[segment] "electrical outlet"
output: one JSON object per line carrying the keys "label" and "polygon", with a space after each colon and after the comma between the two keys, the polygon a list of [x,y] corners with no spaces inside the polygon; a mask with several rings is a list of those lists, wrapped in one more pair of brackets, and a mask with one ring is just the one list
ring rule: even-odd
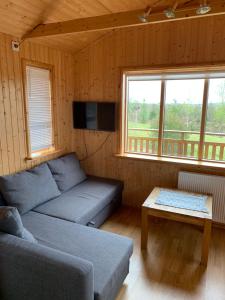
{"label": "electrical outlet", "polygon": [[18,52],[19,52],[20,48],[20,43],[17,41],[12,41],[12,50]]}

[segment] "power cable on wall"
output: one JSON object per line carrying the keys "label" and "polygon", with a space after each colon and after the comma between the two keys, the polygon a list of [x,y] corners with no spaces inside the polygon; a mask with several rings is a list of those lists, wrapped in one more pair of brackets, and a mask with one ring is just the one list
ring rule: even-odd
{"label": "power cable on wall", "polygon": [[111,135],[111,134],[110,132],[107,136],[97,149],[93,152],[89,154],[88,153],[87,145],[85,137],[85,133],[83,133],[83,137],[85,148],[86,156],[84,158],[80,159],[80,161],[84,161],[88,159],[93,156],[102,149],[107,142],[109,138]]}

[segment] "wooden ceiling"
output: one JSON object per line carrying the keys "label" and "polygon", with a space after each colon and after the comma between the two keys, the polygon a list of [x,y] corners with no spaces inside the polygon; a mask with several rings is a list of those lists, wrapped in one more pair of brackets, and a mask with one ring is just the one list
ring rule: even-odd
{"label": "wooden ceiling", "polygon": [[[96,16],[138,9],[143,9],[147,6],[154,6],[154,10],[161,11],[170,6],[173,6],[175,0],[53,0],[0,0],[0,32],[10,34],[18,38],[20,38],[27,33],[40,24],[57,22]],[[75,52],[83,48],[88,44],[97,39],[108,32],[110,30],[104,30],[102,31],[77,33],[39,38],[35,39],[36,42],[43,43],[47,45],[60,48],[71,52]],[[196,5],[200,2],[197,0],[179,0],[179,6],[191,6]]]}

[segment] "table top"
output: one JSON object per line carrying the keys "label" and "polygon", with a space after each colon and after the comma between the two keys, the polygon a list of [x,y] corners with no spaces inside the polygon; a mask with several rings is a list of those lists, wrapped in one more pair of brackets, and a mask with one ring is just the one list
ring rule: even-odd
{"label": "table top", "polygon": [[204,195],[207,196],[206,202],[206,206],[208,210],[208,213],[186,209],[173,207],[172,206],[168,206],[157,204],[155,202],[161,190],[172,191],[175,193],[177,192],[181,192],[187,194],[187,195],[198,196],[203,195],[201,194],[183,191],[176,189],[170,189],[155,187],[143,204],[142,207],[163,212],[173,213],[196,218],[207,219],[212,219],[212,196],[208,195]]}

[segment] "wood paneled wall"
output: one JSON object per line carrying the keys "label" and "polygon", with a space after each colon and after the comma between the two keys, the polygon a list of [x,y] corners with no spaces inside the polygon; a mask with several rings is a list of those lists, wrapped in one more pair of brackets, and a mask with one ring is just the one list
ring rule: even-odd
{"label": "wood paneled wall", "polygon": [[39,163],[45,159],[53,158],[54,155],[32,161],[26,161],[26,134],[24,110],[24,104],[22,78],[21,60],[24,58],[30,60],[50,64],[54,66],[54,89],[55,95],[54,102],[55,110],[56,140],[57,148],[66,151],[71,151],[71,101],[73,98],[73,92],[74,60],[72,55],[40,45],[24,42],[21,46],[20,52],[14,52],[11,48],[11,43],[14,37],[3,34],[0,34],[0,174],[6,174],[28,168]]}
{"label": "wood paneled wall", "polygon": [[[126,29],[117,30],[90,45],[75,56],[75,98],[81,100],[116,101],[119,105],[120,97],[120,68],[127,66],[150,66],[163,65],[167,66],[208,63],[225,62],[225,16],[219,16],[175,22],[171,22]],[[225,175],[225,169],[215,170],[205,168],[189,166],[185,167],[175,164],[116,158],[113,154],[118,151],[118,131],[109,136],[107,141],[103,148],[88,159],[83,161],[83,165],[88,173],[100,176],[113,177],[123,180],[125,184],[124,200],[127,204],[139,206],[154,186],[176,187],[177,177],[180,169],[186,170],[208,172]],[[82,159],[86,156],[86,152],[93,153],[107,137],[107,133],[73,130],[72,140],[74,149]]]}

